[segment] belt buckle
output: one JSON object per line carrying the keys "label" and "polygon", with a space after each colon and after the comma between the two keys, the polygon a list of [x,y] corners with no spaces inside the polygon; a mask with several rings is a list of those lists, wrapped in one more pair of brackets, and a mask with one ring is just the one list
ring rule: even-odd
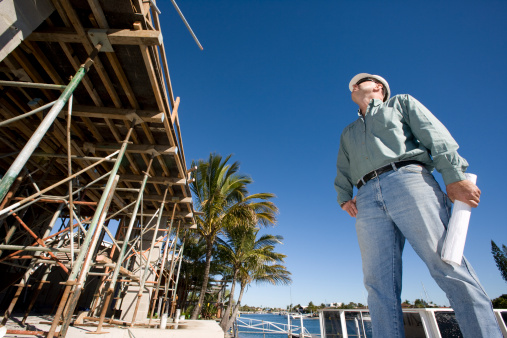
{"label": "belt buckle", "polygon": [[378,175],[378,174],[376,170],[373,170],[372,172],[374,175],[369,179],[373,179],[379,176]]}

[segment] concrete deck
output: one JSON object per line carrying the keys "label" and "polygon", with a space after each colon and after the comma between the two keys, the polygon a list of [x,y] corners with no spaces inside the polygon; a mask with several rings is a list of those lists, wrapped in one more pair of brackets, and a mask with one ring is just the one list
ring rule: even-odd
{"label": "concrete deck", "polygon": [[[220,338],[224,338],[224,333],[216,321],[210,320],[184,320],[179,323],[178,329],[169,329],[162,330],[154,328],[124,327],[117,326],[113,327],[103,327],[103,334],[97,335],[101,337],[128,338]],[[43,331],[48,332],[51,326],[49,322],[52,318],[45,316],[29,316],[24,327],[19,324],[22,317],[15,316],[6,324],[7,330]],[[68,331],[66,337],[77,338],[91,338],[96,330],[96,326],[71,326]],[[36,335],[18,334],[7,333],[4,337],[45,337],[45,334]],[[175,324],[168,322],[167,327]]]}

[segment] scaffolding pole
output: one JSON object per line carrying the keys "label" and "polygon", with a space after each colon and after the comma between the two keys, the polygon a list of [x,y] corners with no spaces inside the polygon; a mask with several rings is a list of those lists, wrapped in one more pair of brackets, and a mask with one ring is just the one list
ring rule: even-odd
{"label": "scaffolding pole", "polygon": [[[91,245],[95,246],[97,243],[92,243],[92,239],[105,206],[113,186],[114,182],[118,180],[116,176],[123,158],[125,154],[129,140],[133,130],[131,126],[122,144],[121,148],[114,166],[110,173],[108,181],[88,230],[84,241],[82,244],[80,253],[76,259],[71,273],[68,279],[67,284],[58,309],[47,337],[52,338],[62,315],[65,305],[67,302],[71,289],[76,283],[77,277],[85,260],[85,255],[87,255],[90,250]],[[61,329],[60,336],[64,337],[72,316],[73,310],[66,314],[64,322],[65,330]],[[72,303],[77,300],[73,296],[71,299]],[[111,194],[110,198],[112,199],[113,195]]]}
{"label": "scaffolding pole", "polygon": [[79,84],[88,70],[94,59],[97,55],[102,45],[98,44],[94,49],[86,63],[81,66],[63,92],[52,107],[44,119],[34,133],[3,177],[0,183],[0,202],[4,199],[13,183],[25,165],[31,155],[38,146],[44,136],[53,123],[56,118],[69,99],[72,94]]}
{"label": "scaffolding pole", "polygon": [[147,181],[149,176],[148,171],[149,173],[154,158],[151,158],[146,171],[142,182],[131,219],[126,233],[123,242],[121,250],[118,257],[116,265],[107,290],[106,295],[100,317],[100,319],[96,333],[100,333],[102,328],[102,327],[106,312],[109,305],[110,300],[113,293],[123,260],[128,247],[129,241],[133,226],[136,220],[141,201]]}

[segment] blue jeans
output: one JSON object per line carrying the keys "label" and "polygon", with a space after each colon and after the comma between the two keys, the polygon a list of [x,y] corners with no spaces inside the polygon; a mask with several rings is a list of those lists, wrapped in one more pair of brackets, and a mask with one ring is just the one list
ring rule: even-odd
{"label": "blue jeans", "polygon": [[358,213],[356,220],[356,227],[363,265],[364,283],[368,293],[368,303],[371,315],[374,337],[404,337],[404,330],[401,306],[402,272],[402,253],[406,239],[426,265],[431,275],[446,294],[454,311],[464,337],[479,338],[503,337],[493,312],[491,303],[470,264],[464,257],[461,267],[454,267],[442,261],[440,255],[450,214],[451,202],[441,189],[431,173],[420,165],[409,165],[379,176],[369,181],[359,189],[356,202]]}

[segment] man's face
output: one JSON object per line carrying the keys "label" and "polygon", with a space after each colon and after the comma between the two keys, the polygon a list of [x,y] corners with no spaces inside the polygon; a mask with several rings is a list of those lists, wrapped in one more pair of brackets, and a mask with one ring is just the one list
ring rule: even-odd
{"label": "man's face", "polygon": [[354,84],[352,89],[351,96],[352,100],[357,103],[361,102],[363,98],[372,94],[374,89],[378,84],[375,82],[370,80],[364,81],[360,80],[358,84]]}

